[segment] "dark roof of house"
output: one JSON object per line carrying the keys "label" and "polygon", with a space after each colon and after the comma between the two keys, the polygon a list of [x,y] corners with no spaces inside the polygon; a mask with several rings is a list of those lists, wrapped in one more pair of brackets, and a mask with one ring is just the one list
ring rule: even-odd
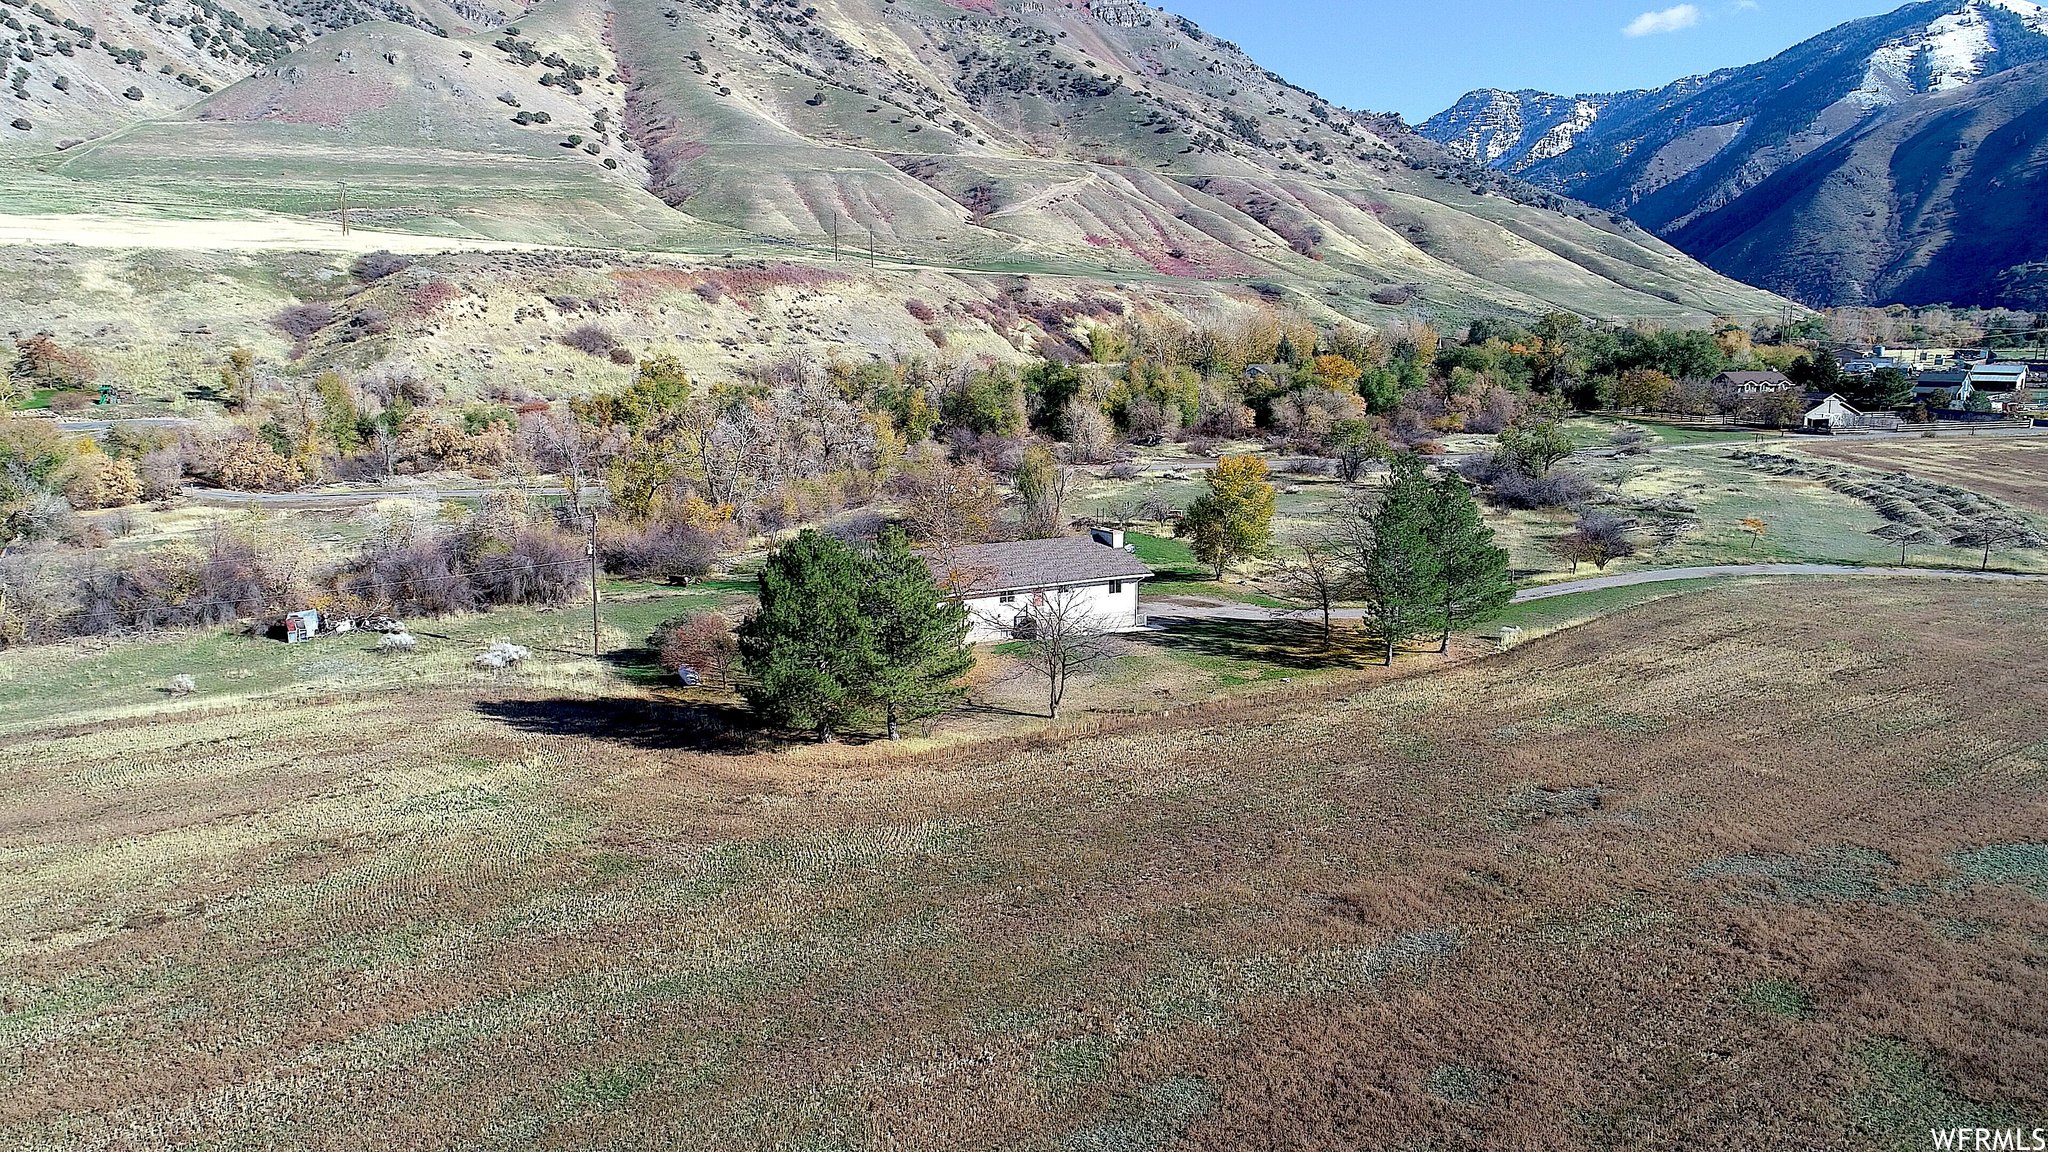
{"label": "dark roof of house", "polygon": [[1715,378],[1737,384],[1752,383],[1791,383],[1782,373],[1771,370],[1745,371],[1725,371]]}
{"label": "dark roof of house", "polygon": [[966,546],[953,550],[953,572],[944,571],[945,563],[937,554],[925,552],[925,560],[941,583],[954,578],[962,591],[975,595],[1077,586],[1116,580],[1142,580],[1153,575],[1151,569],[1129,552],[1098,543],[1089,535]]}
{"label": "dark roof of house", "polygon": [[1962,370],[1927,371],[1922,373],[1915,379],[1915,386],[1919,388],[1938,387],[1944,388],[1962,384],[1966,380],[1968,373]]}

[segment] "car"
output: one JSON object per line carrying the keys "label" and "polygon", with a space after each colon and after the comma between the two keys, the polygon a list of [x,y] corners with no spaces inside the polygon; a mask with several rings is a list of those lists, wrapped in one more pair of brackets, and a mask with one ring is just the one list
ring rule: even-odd
{"label": "car", "polygon": [[691,668],[685,666],[678,668],[676,674],[678,682],[683,686],[690,687],[700,686],[702,682],[698,674]]}
{"label": "car", "polygon": [[407,631],[403,623],[385,615],[374,615],[364,619],[360,625],[364,630],[382,633],[403,633]]}

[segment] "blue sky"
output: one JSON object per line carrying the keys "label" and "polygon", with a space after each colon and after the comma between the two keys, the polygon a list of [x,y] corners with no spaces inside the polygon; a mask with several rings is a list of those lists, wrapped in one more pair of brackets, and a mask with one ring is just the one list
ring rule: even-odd
{"label": "blue sky", "polygon": [[1416,123],[1443,109],[1473,87],[1530,88],[1569,94],[1660,86],[1683,76],[1761,60],[1843,22],[1900,8],[1906,0],[1597,0],[1169,0],[1153,0],[1244,48],[1266,68],[1347,107],[1400,112]]}

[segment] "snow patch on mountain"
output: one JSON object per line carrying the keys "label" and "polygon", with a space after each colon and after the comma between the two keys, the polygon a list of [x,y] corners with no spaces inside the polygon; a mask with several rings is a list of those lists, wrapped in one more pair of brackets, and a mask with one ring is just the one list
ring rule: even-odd
{"label": "snow patch on mountain", "polygon": [[1578,139],[1596,123],[1604,110],[1619,97],[1612,95],[1563,96],[1530,90],[1512,92],[1496,89],[1480,89],[1466,94],[1452,107],[1427,121],[1418,131],[1441,144],[1456,158],[1515,172],[1569,151]]}
{"label": "snow patch on mountain", "polygon": [[1564,119],[1550,128],[1530,147],[1521,163],[1522,167],[1563,154],[1571,148],[1577,137],[1592,127],[1600,114],[1600,105],[1581,96],[1573,101],[1572,109]]}
{"label": "snow patch on mountain", "polygon": [[1862,87],[1848,98],[1866,108],[1888,105],[1915,93],[1952,91],[1981,79],[1999,47],[1995,31],[1984,10],[1996,7],[2019,17],[2023,26],[2033,33],[2048,34],[2048,7],[2025,0],[1971,0],[1921,28],[1883,44],[1871,57]]}

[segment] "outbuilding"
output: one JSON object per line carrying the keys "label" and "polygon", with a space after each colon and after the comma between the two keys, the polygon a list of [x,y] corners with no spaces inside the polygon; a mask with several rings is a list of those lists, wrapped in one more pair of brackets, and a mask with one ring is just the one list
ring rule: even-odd
{"label": "outbuilding", "polygon": [[1863,415],[1845,402],[1839,394],[1831,394],[1806,411],[1802,418],[1802,427],[1810,431],[1833,432],[1856,429]]}
{"label": "outbuilding", "polygon": [[1131,631],[1143,626],[1138,607],[1139,584],[1154,573],[1127,548],[1122,529],[1097,528],[1090,535],[963,546],[945,556],[929,551],[924,556],[936,579],[964,602],[969,614],[970,642],[1006,640],[1029,635],[1036,615],[1056,606],[1084,616],[1092,626],[1106,632]]}

